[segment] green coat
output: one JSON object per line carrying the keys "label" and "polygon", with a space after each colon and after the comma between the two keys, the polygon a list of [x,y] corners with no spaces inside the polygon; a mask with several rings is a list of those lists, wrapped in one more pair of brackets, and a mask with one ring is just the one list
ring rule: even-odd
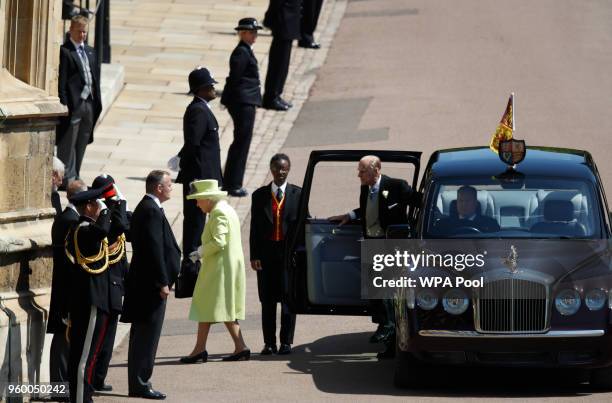
{"label": "green coat", "polygon": [[244,259],[241,238],[241,227],[239,219],[233,208],[224,200],[219,200],[210,213],[202,235],[202,248],[201,267],[196,283],[189,315],[189,319],[200,322],[228,322],[245,319],[245,272]]}

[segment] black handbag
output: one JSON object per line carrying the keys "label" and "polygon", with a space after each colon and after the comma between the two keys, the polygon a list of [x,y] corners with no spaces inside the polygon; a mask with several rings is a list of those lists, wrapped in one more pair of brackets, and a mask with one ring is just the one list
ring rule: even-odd
{"label": "black handbag", "polygon": [[200,262],[199,260],[195,263],[189,260],[185,260],[182,265],[178,276],[175,285],[175,298],[192,298],[200,267]]}

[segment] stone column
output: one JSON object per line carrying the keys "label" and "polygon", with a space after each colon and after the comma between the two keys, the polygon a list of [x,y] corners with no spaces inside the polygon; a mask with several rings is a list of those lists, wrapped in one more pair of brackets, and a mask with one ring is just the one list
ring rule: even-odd
{"label": "stone column", "polygon": [[[44,343],[52,274],[52,253],[50,232],[54,214],[50,201],[52,160],[55,137],[55,127],[59,117],[67,113],[66,109],[53,94],[57,93],[57,63],[61,38],[60,20],[61,0],[0,0],[0,262],[0,382],[37,383],[48,381],[48,343]],[[0,391],[0,401],[4,396],[5,391]]]}

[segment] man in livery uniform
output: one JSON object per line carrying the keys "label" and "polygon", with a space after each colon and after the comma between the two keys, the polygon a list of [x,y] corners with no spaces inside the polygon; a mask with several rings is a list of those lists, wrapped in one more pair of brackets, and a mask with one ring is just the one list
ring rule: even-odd
{"label": "man in livery uniform", "polygon": [[94,389],[92,383],[95,366],[101,350],[107,330],[110,306],[109,301],[109,265],[116,263],[111,257],[117,253],[110,248],[107,237],[110,229],[111,213],[104,203],[100,199],[103,189],[92,189],[73,196],[70,200],[80,214],[79,222],[69,230],[65,244],[65,252],[72,265],[69,276],[71,291],[69,303],[69,324],[70,354],[68,366],[68,373],[70,389],[70,402],[91,402]]}

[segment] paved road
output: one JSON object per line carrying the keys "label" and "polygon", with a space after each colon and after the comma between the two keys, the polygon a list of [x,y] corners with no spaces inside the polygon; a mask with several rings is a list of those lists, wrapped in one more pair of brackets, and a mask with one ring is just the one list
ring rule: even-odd
{"label": "paved road", "polygon": [[[516,92],[517,138],[524,138],[528,144],[564,146],[592,150],[609,191],[612,183],[609,154],[612,143],[605,120],[611,108],[612,32],[609,25],[612,15],[612,5],[604,1],[579,2],[554,0],[493,2],[469,0],[358,0],[350,1],[327,60],[283,148],[293,159],[292,181],[300,183],[310,150],[330,148],[388,148],[424,151],[425,159],[436,148],[486,144],[502,113],[509,92]],[[473,400],[510,398],[548,401],[573,400],[610,400],[612,395],[597,393],[585,385],[569,386],[559,374],[546,371],[439,371],[440,383],[420,391],[398,391],[392,387],[392,363],[375,361],[376,346],[366,343],[372,327],[366,318],[352,317],[307,316],[298,318],[294,355],[267,359],[256,356],[249,363],[217,363],[218,354],[230,352],[230,339],[219,324],[210,338],[208,349],[214,362],[192,366],[176,365],[176,358],[191,351],[196,326],[184,319],[189,301],[172,300],[153,378],[154,386],[169,394],[169,401],[248,400],[384,400],[413,398],[420,401]],[[354,206],[357,180],[354,166],[330,167],[337,180],[334,186],[321,182],[318,186],[327,192],[327,201],[320,201],[314,214],[322,216]],[[254,275],[248,273],[248,317],[243,324],[246,339],[254,351],[262,346]],[[109,378],[118,392],[101,401],[124,401],[126,392],[125,344],[121,346],[114,358]],[[460,385],[445,385],[442,381],[461,374]]]}

